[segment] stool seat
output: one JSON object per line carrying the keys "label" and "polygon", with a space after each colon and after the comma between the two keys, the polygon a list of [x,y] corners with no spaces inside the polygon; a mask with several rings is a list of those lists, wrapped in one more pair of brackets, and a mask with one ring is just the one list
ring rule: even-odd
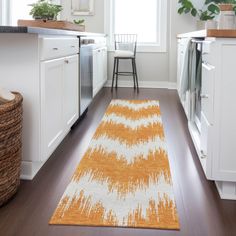
{"label": "stool seat", "polygon": [[134,56],[134,52],[125,50],[115,50],[115,52],[114,57],[127,58],[133,58]]}

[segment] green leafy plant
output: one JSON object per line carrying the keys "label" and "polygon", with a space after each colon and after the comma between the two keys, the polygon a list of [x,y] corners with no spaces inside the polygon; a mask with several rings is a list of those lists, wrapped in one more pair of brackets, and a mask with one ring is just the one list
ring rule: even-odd
{"label": "green leafy plant", "polygon": [[209,0],[206,0],[204,5],[202,9],[197,9],[190,0],[179,0],[180,8],[178,9],[178,13],[181,14],[186,14],[190,13],[193,17],[199,17],[200,20],[205,21],[214,19],[216,15],[218,15],[220,11],[218,4],[213,1]]}
{"label": "green leafy plant", "polygon": [[210,3],[223,4],[221,3],[226,4],[235,4],[236,2],[236,0],[206,0],[207,5],[208,4]]}
{"label": "green leafy plant", "polygon": [[31,14],[34,19],[52,20],[57,20],[57,17],[58,15],[63,9],[61,5],[57,5],[52,3],[51,0],[40,0],[37,2],[29,5],[33,7],[32,8],[30,12],[30,16]]}
{"label": "green leafy plant", "polygon": [[233,6],[233,10],[235,13],[236,15],[236,0],[206,0],[206,4],[218,4],[216,5],[223,4],[231,4]]}
{"label": "green leafy plant", "polygon": [[78,25],[82,25],[85,21],[84,19],[75,19],[73,22]]}

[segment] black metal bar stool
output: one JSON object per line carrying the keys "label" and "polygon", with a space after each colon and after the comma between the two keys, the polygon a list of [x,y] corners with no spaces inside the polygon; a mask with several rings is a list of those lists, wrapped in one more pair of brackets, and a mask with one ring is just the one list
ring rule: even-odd
{"label": "black metal bar stool", "polygon": [[[115,45],[114,65],[113,70],[112,87],[112,91],[113,89],[115,80],[116,78],[116,82],[115,86],[117,89],[118,85],[118,76],[133,76],[134,85],[134,89],[139,89],[138,78],[137,74],[136,59],[137,38],[137,34],[116,34],[114,35]],[[132,68],[132,72],[120,72],[119,69],[119,61],[122,60],[131,60]]]}

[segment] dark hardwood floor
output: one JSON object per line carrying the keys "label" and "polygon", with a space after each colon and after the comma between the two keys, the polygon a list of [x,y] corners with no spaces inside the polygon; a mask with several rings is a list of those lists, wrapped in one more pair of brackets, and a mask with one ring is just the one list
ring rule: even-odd
{"label": "dark hardwood floor", "polygon": [[[166,236],[232,236],[236,235],[236,201],[224,201],[220,199],[213,182],[207,181],[202,170],[190,137],[187,126],[187,122],[177,96],[177,92],[173,90],[157,89],[140,89],[139,95],[132,89],[119,88],[111,93],[110,89],[103,89],[97,96],[95,100],[92,104],[86,116],[78,125],[67,137],[51,157],[35,178],[33,181],[22,181],[19,191],[15,197],[6,205],[0,209],[0,236],[87,236],[91,235],[98,236]],[[158,99],[160,103],[168,148],[171,168],[173,178],[175,195],[180,219],[181,231],[147,229],[114,228],[98,227],[60,226],[49,226],[48,222],[56,207],[75,170],[88,146],[91,139],[106,109],[112,98],[127,99]]]}

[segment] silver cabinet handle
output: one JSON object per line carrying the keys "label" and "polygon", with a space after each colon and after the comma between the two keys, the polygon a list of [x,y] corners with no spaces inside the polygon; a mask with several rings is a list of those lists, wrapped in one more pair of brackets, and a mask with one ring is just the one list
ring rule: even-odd
{"label": "silver cabinet handle", "polygon": [[206,159],[207,157],[207,155],[203,152],[205,151],[201,150],[201,159]]}
{"label": "silver cabinet handle", "polygon": [[64,62],[67,64],[69,64],[69,60],[66,59]]}
{"label": "silver cabinet handle", "polygon": [[73,45],[71,45],[71,48],[75,48],[75,46]]}
{"label": "silver cabinet handle", "polygon": [[53,47],[53,50],[57,50],[59,49],[55,47],[54,49]]}
{"label": "silver cabinet handle", "polygon": [[216,68],[207,62],[205,61],[202,62],[202,67],[209,71],[211,71],[212,70]]}
{"label": "silver cabinet handle", "polygon": [[202,94],[199,96],[203,99],[208,99],[209,97],[210,96],[206,94]]}

